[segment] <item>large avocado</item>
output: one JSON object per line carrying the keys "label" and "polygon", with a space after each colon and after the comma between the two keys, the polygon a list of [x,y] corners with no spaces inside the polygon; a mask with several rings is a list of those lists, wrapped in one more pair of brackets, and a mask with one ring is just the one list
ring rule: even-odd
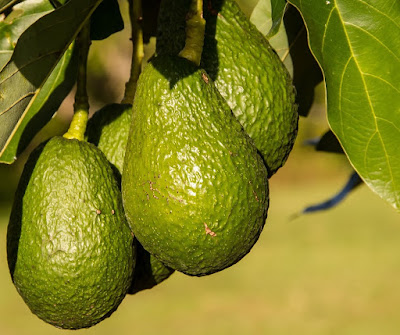
{"label": "large avocado", "polygon": [[239,123],[205,71],[185,59],[175,56],[160,56],[153,59],[145,68],[139,79],[133,109],[132,124],[125,157],[122,179],[122,189],[125,212],[135,234],[143,247],[167,265],[186,274],[199,276],[214,273],[232,265],[248,253],[260,235],[267,215],[268,201],[268,186],[267,171],[254,145]]}
{"label": "large avocado", "polygon": [[[117,179],[120,180],[122,175],[125,152],[127,144],[132,115],[132,106],[129,104],[114,104],[107,105],[95,113],[88,123],[87,130],[87,135],[88,141],[96,145],[105,155],[109,161],[116,169]],[[145,289],[149,289],[160,283],[169,277],[175,271],[166,266],[156,258],[143,249],[139,242],[135,239],[137,253],[136,264],[131,286],[128,292],[132,294]]]}
{"label": "large avocado", "polygon": [[[295,103],[295,95],[290,76],[285,67],[267,40],[246,17],[234,0],[206,0],[204,4],[204,17],[206,21],[206,30],[201,65],[215,82],[216,86],[231,108],[234,114],[252,139],[263,157],[271,176],[284,164],[293,146],[297,134],[298,120],[297,107]],[[185,23],[191,0],[162,0],[159,18],[157,45],[157,54],[178,54],[185,44]]]}
{"label": "large avocado", "polygon": [[135,260],[135,250],[133,242],[133,234],[124,216],[120,190],[107,159],[100,150],[90,143],[61,137],[55,137],[39,147],[30,155],[25,167],[16,194],[8,228],[7,241],[8,261],[12,279],[18,291],[33,313],[45,321],[60,328],[75,329],[89,327],[109,316],[120,304],[130,286]]}

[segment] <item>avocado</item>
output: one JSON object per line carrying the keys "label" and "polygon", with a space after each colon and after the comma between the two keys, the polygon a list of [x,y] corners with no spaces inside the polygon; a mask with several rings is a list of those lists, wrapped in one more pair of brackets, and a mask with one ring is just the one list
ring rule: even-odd
{"label": "avocado", "polygon": [[[249,136],[253,139],[267,166],[270,178],[285,162],[292,148],[297,134],[298,122],[297,106],[295,102],[295,93],[289,73],[267,40],[247,18],[234,0],[209,0],[204,2],[204,17],[206,21],[206,28],[201,65],[215,82],[216,86]],[[185,44],[185,19],[190,7],[191,0],[162,0],[159,18],[157,42],[157,54],[170,54],[177,55]]]}
{"label": "avocado", "polygon": [[125,156],[122,180],[122,190],[125,213],[137,238],[144,248],[168,266],[189,275],[202,276],[222,270],[234,264],[249,252],[261,233],[266,219],[269,200],[267,171],[252,141],[244,131],[206,72],[184,58],[166,55],[155,57],[145,68],[139,79],[133,107],[132,123]]}
{"label": "avocado", "polygon": [[90,327],[107,317],[118,307],[126,294],[132,279],[136,253],[133,241],[133,234],[124,216],[120,190],[109,163],[103,153],[92,144],[74,139],[67,139],[63,137],[54,137],[34,150],[26,163],[16,194],[7,232],[7,250],[9,267],[13,282],[22,297],[33,313],[45,321],[59,328],[74,329]]}
{"label": "avocado", "polygon": [[[128,104],[120,104],[114,103],[105,106],[94,114],[89,120],[87,127],[87,137],[88,141],[94,144],[104,153],[108,160],[115,168],[115,172],[119,181],[121,180],[126,146],[127,144],[132,114],[132,105]],[[160,283],[169,277],[175,271],[166,266],[156,258],[143,249],[139,242],[135,239],[137,253],[136,262],[132,283],[128,293],[136,293],[142,290],[149,289]]]}

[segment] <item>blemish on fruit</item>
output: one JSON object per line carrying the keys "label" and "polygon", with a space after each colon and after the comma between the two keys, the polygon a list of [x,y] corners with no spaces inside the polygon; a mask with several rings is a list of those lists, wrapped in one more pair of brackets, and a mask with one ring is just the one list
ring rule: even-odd
{"label": "blemish on fruit", "polygon": [[202,78],[207,85],[209,83],[209,79],[207,75],[204,73],[202,73]]}
{"label": "blemish on fruit", "polygon": [[206,235],[211,235],[209,236],[215,237],[216,235],[216,233],[211,230],[205,222],[204,221],[205,231]]}

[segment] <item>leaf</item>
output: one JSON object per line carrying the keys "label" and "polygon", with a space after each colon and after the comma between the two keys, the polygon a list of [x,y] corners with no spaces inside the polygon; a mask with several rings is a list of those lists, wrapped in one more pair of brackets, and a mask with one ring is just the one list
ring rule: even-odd
{"label": "leaf", "polygon": [[[261,33],[267,36],[273,27],[274,24],[272,16],[272,9],[271,5],[277,1],[271,0],[260,0],[255,7],[251,16],[250,20],[257,28]],[[291,58],[289,55],[289,44],[284,25],[280,25],[278,30],[273,35],[268,38],[270,44],[274,48],[278,55],[284,63],[288,70],[291,75],[293,75],[293,66]],[[283,16],[283,10],[281,14]]]}
{"label": "leaf", "polygon": [[267,35],[268,39],[275,35],[280,31],[281,22],[284,15],[285,9],[287,5],[286,0],[271,0],[271,8],[272,16],[271,14],[272,23],[271,27]]}
{"label": "leaf", "polygon": [[296,102],[298,105],[298,113],[302,116],[307,116],[314,101],[314,91],[316,86],[324,79],[320,68],[309,48],[307,40],[307,31],[304,25],[302,18],[297,9],[290,5],[289,5],[284,18],[284,24],[289,42],[291,60],[293,64],[293,83],[296,88]]}
{"label": "leaf", "polygon": [[60,106],[62,102],[71,90],[76,80],[78,60],[78,52],[75,51],[72,44],[65,53],[40,90],[30,107],[26,112],[10,141],[0,158],[0,163],[12,164],[17,158],[26,148],[37,133],[49,121]]}
{"label": "leaf", "polygon": [[161,0],[148,0],[142,1],[142,5],[143,19],[142,23],[143,33],[143,39],[144,43],[149,43],[151,37],[157,36],[157,30],[158,16],[160,8]]}
{"label": "leaf", "polygon": [[344,154],[343,149],[340,144],[334,133],[330,130],[323,135],[316,145],[316,150],[319,151],[334,153]]}
{"label": "leaf", "polygon": [[323,70],[326,82],[328,117],[331,128],[339,140],[353,166],[369,187],[398,210],[400,209],[400,56],[400,2],[396,0],[341,0],[311,1],[290,0],[302,14],[307,26],[311,48]]}
{"label": "leaf", "polygon": [[42,86],[53,70],[66,50],[78,33],[83,25],[102,0],[70,0],[67,4],[42,17],[26,30],[19,39],[12,57],[10,61],[0,73],[0,155],[2,155],[33,102],[32,98],[37,96]]}
{"label": "leaf", "polygon": [[2,21],[0,21],[0,70],[7,64],[11,57],[15,46],[20,35],[34,22],[47,13],[48,13],[54,9],[48,0],[28,0],[14,6],[12,12]]}
{"label": "leaf", "polygon": [[102,40],[117,32],[121,31],[124,27],[124,23],[121,15],[119,5],[117,0],[103,0],[94,12],[91,18],[91,22],[90,33],[92,40]]}

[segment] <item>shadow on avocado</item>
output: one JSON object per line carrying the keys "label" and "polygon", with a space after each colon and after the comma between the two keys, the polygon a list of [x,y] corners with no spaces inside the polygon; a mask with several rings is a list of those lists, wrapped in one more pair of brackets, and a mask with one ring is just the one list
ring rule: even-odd
{"label": "shadow on avocado", "polygon": [[[160,14],[158,22],[157,48],[156,51],[157,55],[178,55],[181,50],[185,47],[186,32],[186,20],[190,10],[191,0],[164,0],[161,4]],[[212,73],[207,73],[213,81],[218,77],[219,67],[219,62],[217,48],[217,42],[215,38],[216,30],[216,24],[218,16],[222,6],[223,1],[219,0],[204,0],[203,14],[206,21],[205,38],[205,42],[204,49],[207,49],[207,54],[203,53],[203,57],[207,56],[207,63],[212,62]],[[155,66],[163,76],[169,80],[172,88],[178,80],[195,72],[187,73],[184,77],[176,78],[167,73],[163,72],[163,68]],[[203,68],[202,63],[199,67]]]}
{"label": "shadow on avocado", "polygon": [[21,233],[22,223],[23,201],[24,195],[34,169],[47,141],[38,146],[31,154],[23,170],[15,196],[12,210],[7,232],[7,258],[10,272],[12,279],[14,276],[14,272],[18,254],[19,242]]}

